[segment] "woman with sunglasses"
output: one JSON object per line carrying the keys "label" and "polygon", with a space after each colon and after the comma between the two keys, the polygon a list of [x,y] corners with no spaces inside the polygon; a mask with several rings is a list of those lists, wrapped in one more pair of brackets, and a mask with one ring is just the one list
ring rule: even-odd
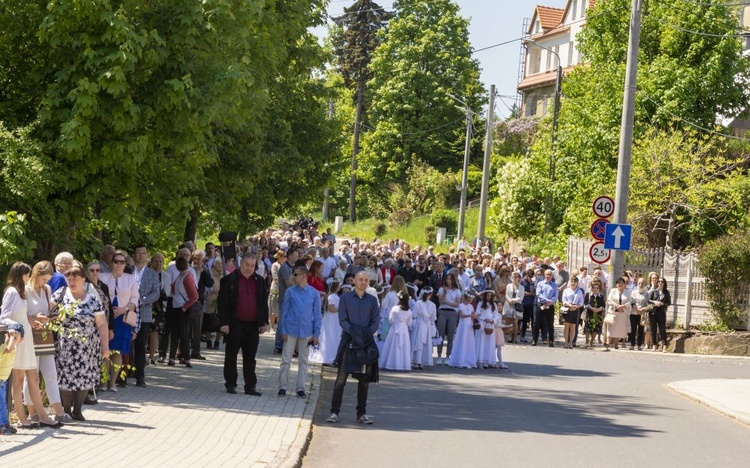
{"label": "woman with sunglasses", "polygon": [[[661,342],[661,352],[665,353],[667,344],[666,321],[666,316],[667,308],[671,303],[671,297],[664,278],[658,278],[657,283],[657,288],[650,291],[649,296],[649,303],[654,306],[649,317],[652,343],[652,350],[656,351],[660,338]],[[657,338],[657,327],[658,329],[658,339]]]}
{"label": "woman with sunglasses", "polygon": [[125,323],[124,319],[127,313],[136,311],[139,295],[138,284],[134,275],[125,273],[126,260],[127,256],[125,252],[118,250],[112,258],[112,273],[100,273],[100,280],[109,288],[114,319],[113,330],[110,334],[109,349],[114,352],[108,364],[109,378],[107,385],[107,389],[112,392],[117,392],[116,383],[123,387],[127,386],[126,379],[116,382],[125,356],[129,356],[131,344],[140,327],[140,317],[138,317],[135,327]]}
{"label": "woman with sunglasses", "polygon": [[[52,295],[52,301],[68,311],[61,320],[60,324],[62,328],[59,338],[56,360],[63,409],[77,421],[85,421],[82,412],[82,406],[89,390],[98,383],[100,375],[100,358],[107,359],[109,355],[108,332],[105,310],[95,290],[86,288],[84,268],[80,263],[74,261],[73,265],[65,274],[68,287],[60,289]],[[121,256],[122,268],[124,269],[125,256]]]}

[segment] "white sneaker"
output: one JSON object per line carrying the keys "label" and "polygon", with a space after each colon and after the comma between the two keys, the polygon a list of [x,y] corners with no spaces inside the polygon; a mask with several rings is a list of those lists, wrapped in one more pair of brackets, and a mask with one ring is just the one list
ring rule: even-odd
{"label": "white sneaker", "polygon": [[332,413],[326,421],[329,423],[337,423],[339,419],[337,414],[336,413]]}
{"label": "white sneaker", "polygon": [[374,421],[368,416],[367,415],[363,415],[357,418],[357,422],[365,425],[369,425],[373,424]]}

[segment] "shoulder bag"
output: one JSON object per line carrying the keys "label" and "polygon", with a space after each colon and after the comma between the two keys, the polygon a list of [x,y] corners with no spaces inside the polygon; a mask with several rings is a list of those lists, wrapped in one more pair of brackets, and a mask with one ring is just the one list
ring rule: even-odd
{"label": "shoulder bag", "polygon": [[134,310],[128,310],[125,314],[123,318],[123,322],[128,325],[132,327],[135,327],[137,323],[137,312]]}
{"label": "shoulder bag", "polygon": [[[55,337],[53,331],[42,329],[32,329],[33,340],[34,344],[34,351],[37,356],[41,356],[54,355],[56,351],[55,342]],[[54,319],[59,313],[59,303],[54,310],[56,314],[49,313],[50,319]],[[48,308],[49,310],[50,297],[45,286],[45,294],[47,301]],[[66,293],[64,287],[62,297]]]}

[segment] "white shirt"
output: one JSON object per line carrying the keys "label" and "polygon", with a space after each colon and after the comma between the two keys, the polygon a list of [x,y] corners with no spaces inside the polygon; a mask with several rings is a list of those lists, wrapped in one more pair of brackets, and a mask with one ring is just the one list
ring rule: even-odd
{"label": "white shirt", "polygon": [[336,270],[338,263],[334,257],[330,256],[326,258],[321,257],[315,258],[323,264],[321,270],[321,277],[325,279],[329,278],[334,271]]}
{"label": "white shirt", "polygon": [[116,280],[112,273],[100,273],[100,281],[107,285],[112,302],[117,296],[118,307],[126,307],[130,302],[138,307],[139,301],[139,287],[135,276],[131,274],[125,273]]}

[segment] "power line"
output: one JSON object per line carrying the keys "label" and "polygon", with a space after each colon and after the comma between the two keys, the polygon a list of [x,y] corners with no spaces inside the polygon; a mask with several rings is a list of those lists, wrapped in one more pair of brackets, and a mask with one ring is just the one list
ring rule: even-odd
{"label": "power line", "polygon": [[684,3],[697,6],[750,6],[750,1],[745,2],[729,3],[713,3],[699,2],[688,0],[678,0]]}
{"label": "power line", "polygon": [[746,33],[742,34],[738,34],[732,33],[722,34],[708,33],[681,27],[673,24],[667,21],[656,16],[648,16],[667,26],[674,29],[691,34],[694,34],[699,36],[719,38],[744,38],[750,35],[750,31]]}
{"label": "power line", "polygon": [[504,45],[505,45],[525,39],[525,37],[521,37],[495,44],[485,47],[478,49],[474,49],[471,53],[475,53],[494,48]]}
{"label": "power line", "polygon": [[[577,20],[572,21],[568,23],[561,23],[553,28],[543,33],[545,35],[553,33],[557,30],[565,28],[578,23],[584,22],[599,15],[603,15],[606,13],[604,11],[600,12],[595,11],[589,15],[588,14],[581,18]],[[515,42],[524,40],[533,36],[534,35],[529,35],[502,42],[478,49],[473,50],[473,53],[479,52]],[[617,10],[623,10],[623,8],[617,8]],[[587,12],[591,10],[587,10]]]}
{"label": "power line", "polygon": [[723,133],[707,128],[695,123],[685,119],[673,113],[667,109],[662,105],[653,100],[650,96],[644,94],[644,98],[652,103],[658,107],[659,109],[668,114],[675,119],[697,129],[716,135],[727,138],[748,142],[750,142],[750,139],[745,138]]}

